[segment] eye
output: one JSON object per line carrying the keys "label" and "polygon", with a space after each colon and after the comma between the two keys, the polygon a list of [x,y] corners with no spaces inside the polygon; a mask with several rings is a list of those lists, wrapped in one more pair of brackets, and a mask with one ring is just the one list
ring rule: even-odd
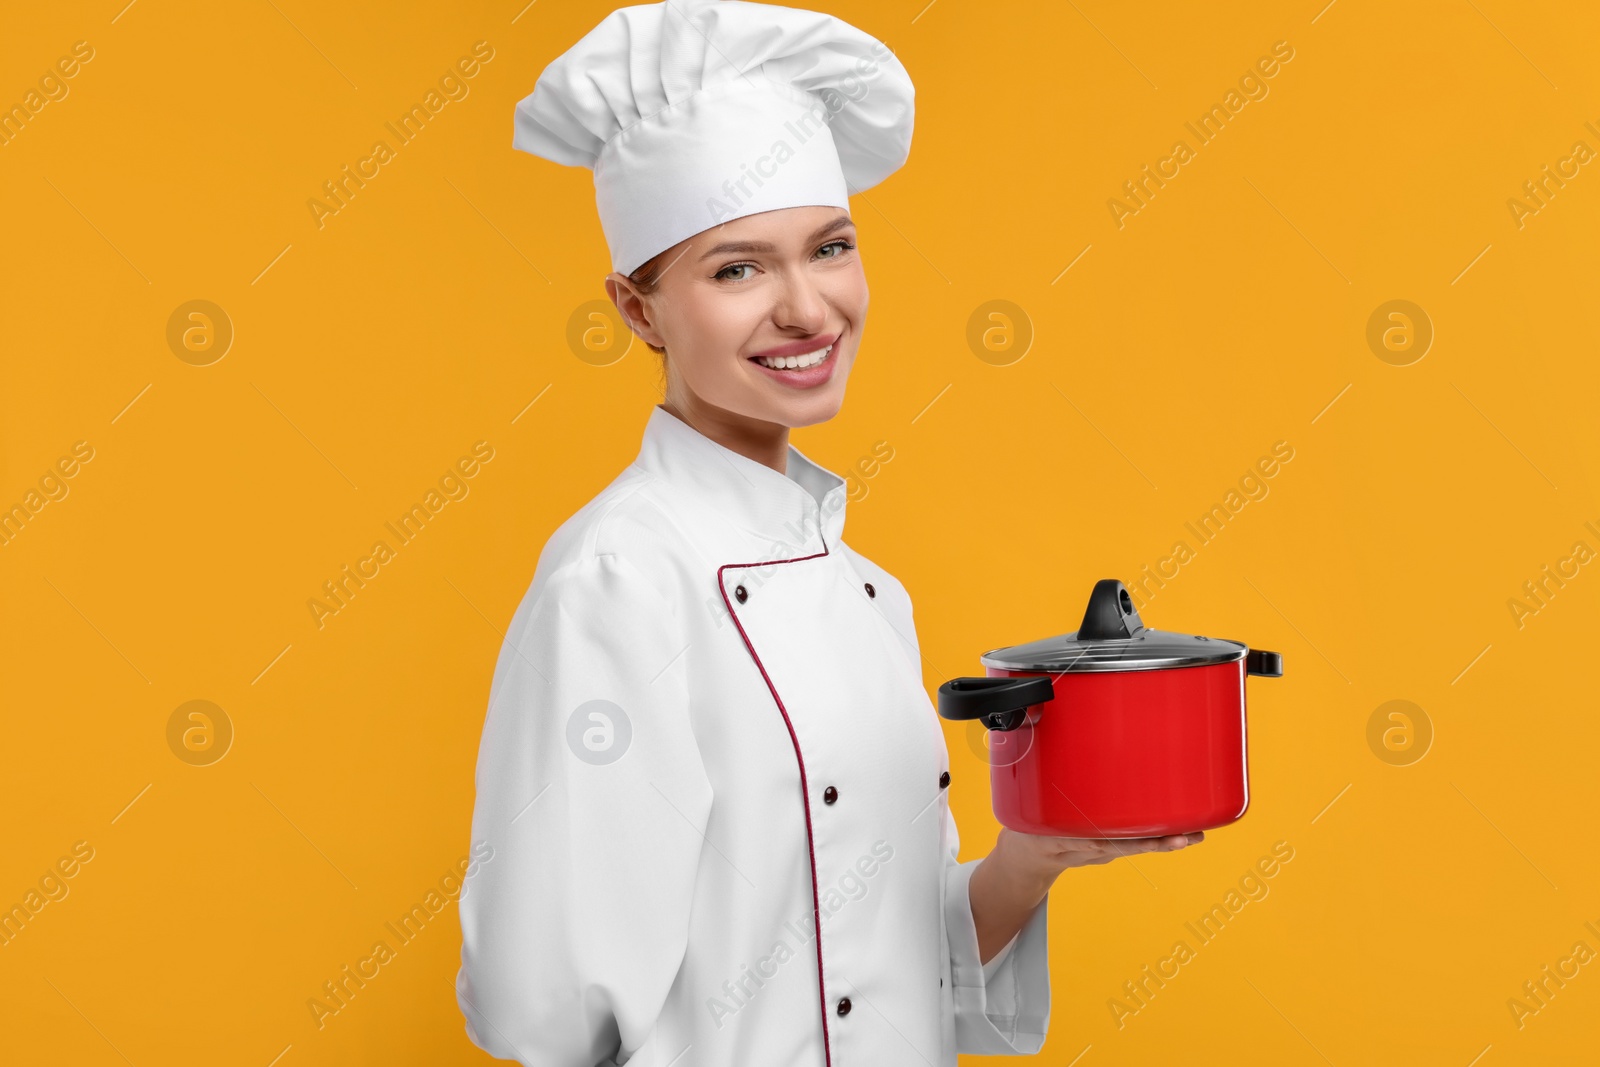
{"label": "eye", "polygon": [[[839,239],[823,244],[817,251],[818,258],[839,258],[856,247],[851,241]],[[713,280],[727,281],[736,283],[750,280],[751,275],[733,276],[728,272],[746,270],[755,271],[755,264],[739,263],[726,266],[712,276]],[[832,255],[821,254],[827,249],[838,249]]]}

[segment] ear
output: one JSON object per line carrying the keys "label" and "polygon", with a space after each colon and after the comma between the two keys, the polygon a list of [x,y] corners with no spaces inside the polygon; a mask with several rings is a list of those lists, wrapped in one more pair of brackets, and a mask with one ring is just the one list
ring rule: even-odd
{"label": "ear", "polygon": [[604,279],[608,295],[625,321],[635,334],[647,343],[658,347],[664,347],[664,339],[651,317],[651,308],[646,298],[640,294],[629,279],[620,273],[614,271]]}

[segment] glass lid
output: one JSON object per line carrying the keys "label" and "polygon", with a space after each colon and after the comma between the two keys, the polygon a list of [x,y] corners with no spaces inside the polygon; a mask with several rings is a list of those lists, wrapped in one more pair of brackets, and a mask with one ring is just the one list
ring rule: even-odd
{"label": "glass lid", "polygon": [[1117,579],[1102,579],[1095,584],[1081,626],[1076,632],[985,652],[979,660],[986,667],[1017,671],[1036,671],[1054,673],[1128,671],[1199,666],[1245,659],[1250,650],[1246,644],[1229,640],[1145,628],[1124,585]]}

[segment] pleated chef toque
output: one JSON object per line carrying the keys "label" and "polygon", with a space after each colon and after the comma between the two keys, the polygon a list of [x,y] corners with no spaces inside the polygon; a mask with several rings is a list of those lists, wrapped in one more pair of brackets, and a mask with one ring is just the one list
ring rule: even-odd
{"label": "pleated chef toque", "polygon": [[885,44],[830,14],[745,0],[668,0],[617,9],[541,72],[533,91],[516,105],[514,148],[563,164],[593,169],[598,212],[615,270],[626,275],[666,248],[725,221],[780,208],[815,205],[848,207],[848,195],[873,187],[908,159],[914,116],[914,91],[908,72]]}

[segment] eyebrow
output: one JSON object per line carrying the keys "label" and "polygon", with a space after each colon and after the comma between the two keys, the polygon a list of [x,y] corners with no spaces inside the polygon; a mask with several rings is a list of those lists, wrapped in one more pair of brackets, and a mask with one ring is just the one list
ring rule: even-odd
{"label": "eyebrow", "polygon": [[[735,241],[720,243],[703,253],[700,260],[727,253],[771,253],[776,251],[776,247],[770,242],[758,241]],[[840,229],[854,225],[852,219],[847,215],[842,215],[818,229],[807,238],[807,243],[816,241]]]}

